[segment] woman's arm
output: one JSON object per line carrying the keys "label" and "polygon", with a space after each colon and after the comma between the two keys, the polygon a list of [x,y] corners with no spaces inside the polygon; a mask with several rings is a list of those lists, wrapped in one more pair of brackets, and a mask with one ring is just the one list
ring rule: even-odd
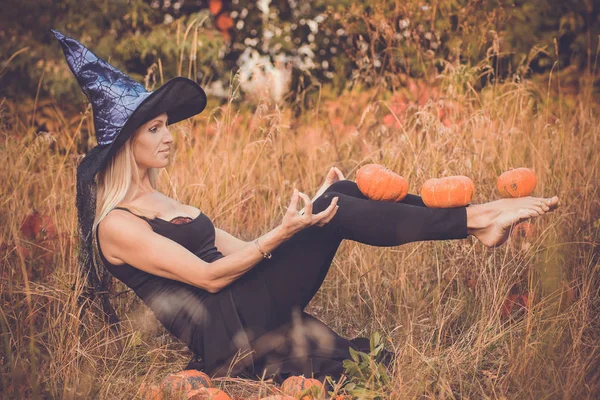
{"label": "woman's arm", "polygon": [[[263,254],[254,243],[247,243],[234,252],[211,263],[207,263],[184,247],[168,238],[154,232],[148,224],[139,218],[120,210],[113,210],[103,219],[98,228],[98,236],[103,254],[144,271],[155,275],[187,283],[204,289],[212,293],[216,293],[237,279],[257,264],[263,260]],[[266,234],[257,239],[263,252],[269,253],[291,237],[297,232],[309,226],[316,225],[323,226],[331,220],[337,211],[337,198],[333,199],[329,207],[316,215],[312,215],[312,205],[307,195],[295,191],[291,202],[281,224]],[[302,217],[296,210],[299,196],[306,202],[307,214]]]}
{"label": "woman's arm", "polygon": [[[211,263],[206,262],[178,243],[164,236],[155,233],[149,225],[139,218],[120,210],[112,210],[100,223],[98,229],[98,237],[101,247],[101,251],[105,255],[151,274],[186,283],[206,290],[212,293],[216,293],[237,279],[263,259],[263,255],[254,243],[248,243],[233,253]],[[263,251],[270,252],[294,235],[294,230],[279,226],[257,239]]]}
{"label": "woman's arm", "polygon": [[215,245],[220,252],[225,256],[229,255],[238,251],[242,249],[251,242],[244,241],[240,239],[221,229],[215,227]]}

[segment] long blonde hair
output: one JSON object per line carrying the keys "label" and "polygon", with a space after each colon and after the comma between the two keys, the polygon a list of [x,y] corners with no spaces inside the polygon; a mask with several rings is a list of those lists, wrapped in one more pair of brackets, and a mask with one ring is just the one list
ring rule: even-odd
{"label": "long blonde hair", "polygon": [[[138,187],[140,183],[140,179],[136,162],[133,153],[133,148],[137,135],[134,134],[118,150],[113,158],[108,162],[107,166],[96,175],[97,194],[96,203],[96,212],[92,228],[93,252],[94,253],[95,265],[102,265],[99,253],[97,236],[97,226],[106,216],[111,211],[124,200],[133,183]],[[148,176],[150,184],[153,189],[157,188],[159,168],[148,168]],[[129,206],[128,208],[134,210],[138,214],[153,218],[157,215],[151,215],[148,211]]]}

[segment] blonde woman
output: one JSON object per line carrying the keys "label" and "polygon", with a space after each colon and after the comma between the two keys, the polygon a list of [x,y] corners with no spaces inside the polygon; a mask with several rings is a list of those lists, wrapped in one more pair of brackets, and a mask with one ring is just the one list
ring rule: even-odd
{"label": "blonde woman", "polygon": [[[93,107],[98,145],[87,153],[77,170],[77,203],[82,242],[82,268],[100,280],[105,270],[131,288],[154,313],[167,330],[186,344],[195,356],[187,367],[202,370],[212,376],[242,376],[254,379],[269,376],[280,382],[288,376],[302,374],[324,380],[327,374],[337,380],[343,371],[342,360],[349,358],[349,348],[368,350],[367,338],[344,339],[322,322],[302,311],[320,288],[341,241],[351,240],[375,246],[395,246],[414,241],[460,239],[473,235],[488,246],[498,246],[506,240],[510,227],[521,221],[554,210],[559,204],[558,197],[509,199],[449,209],[427,208],[418,196],[409,194],[403,201],[395,203],[369,200],[335,168],[330,169],[324,184],[312,200],[305,194],[294,190],[285,214],[277,227],[252,241],[243,241],[214,226],[209,216],[194,206],[182,204],[156,190],[156,172],[167,165],[173,140],[168,125],[202,112],[207,98],[198,84],[184,78],[175,78],[153,92],[148,92],[137,82],[97,57],[77,41],[53,31],[61,43],[68,63]],[[384,352],[383,362],[390,364],[392,354]],[[94,264],[92,253],[100,258]]]}

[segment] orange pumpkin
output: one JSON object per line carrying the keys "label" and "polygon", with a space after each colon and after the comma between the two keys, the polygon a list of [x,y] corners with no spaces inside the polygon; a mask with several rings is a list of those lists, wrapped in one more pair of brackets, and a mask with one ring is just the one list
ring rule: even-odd
{"label": "orange pumpkin", "polygon": [[421,197],[426,206],[434,208],[449,208],[465,206],[469,204],[475,191],[475,184],[471,179],[465,176],[451,176],[451,177],[428,179],[423,185],[421,189]]}
{"label": "orange pumpkin", "polygon": [[187,394],[187,400],[231,400],[230,396],[221,390],[216,388],[200,388],[200,389],[189,391]]}
{"label": "orange pumpkin", "polygon": [[512,198],[523,197],[531,195],[536,186],[537,181],[536,174],[531,169],[525,168],[515,168],[517,169],[512,169],[501,174],[498,178],[497,183],[497,187],[502,197],[507,198]]}
{"label": "orange pumpkin", "polygon": [[211,387],[212,383],[208,375],[203,372],[196,370],[185,370],[167,375],[160,384],[160,388],[163,394],[167,397],[176,396],[180,396],[191,391]]}
{"label": "orange pumpkin", "polygon": [[282,383],[281,390],[288,395],[297,398],[301,395],[303,396],[299,400],[308,400],[325,399],[325,389],[322,383],[316,379],[308,378],[301,376],[291,376]]}
{"label": "orange pumpkin", "polygon": [[171,374],[164,378],[160,385],[161,390],[164,395],[168,398],[173,397],[177,397],[189,392],[190,390],[194,390],[192,386],[185,377],[180,376],[176,374]]}
{"label": "orange pumpkin", "polygon": [[212,387],[212,383],[210,377],[206,373],[196,370],[186,370],[178,372],[174,375],[176,375],[185,379],[186,379],[193,389],[208,388]]}
{"label": "orange pumpkin", "polygon": [[143,384],[140,387],[140,392],[143,400],[163,400],[164,398],[163,394],[159,385],[149,385],[145,383],[141,383]]}
{"label": "orange pumpkin", "polygon": [[377,164],[367,164],[359,169],[356,174],[356,183],[360,191],[371,200],[397,202],[403,200],[406,196],[408,192],[408,182],[401,176],[381,165]]}

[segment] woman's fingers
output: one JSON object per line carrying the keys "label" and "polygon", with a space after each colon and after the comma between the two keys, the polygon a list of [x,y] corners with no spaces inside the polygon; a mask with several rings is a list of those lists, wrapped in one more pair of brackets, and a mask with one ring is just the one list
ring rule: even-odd
{"label": "woman's fingers", "polygon": [[305,211],[304,215],[308,215],[312,214],[312,203],[307,195],[303,193],[299,193],[300,197],[304,200],[305,206]]}
{"label": "woman's fingers", "polygon": [[[308,195],[305,194],[294,189],[294,192],[288,211],[292,216],[297,217],[306,221],[305,216],[309,216],[310,225],[317,225],[322,226],[328,223],[335,215],[339,206],[337,206],[339,197],[334,197],[327,208],[319,213],[314,215],[312,213],[313,209],[313,205]],[[298,212],[297,208],[300,198],[305,202],[304,212]]]}
{"label": "woman's fingers", "polygon": [[321,226],[323,226],[330,222],[336,214],[339,207],[338,205],[335,205],[332,209],[330,213],[316,223],[316,225]]}
{"label": "woman's fingers", "polygon": [[298,193],[297,189],[294,189],[294,190],[290,204],[288,208],[288,211],[291,211],[296,212],[297,208],[298,201],[299,197],[298,198]]}
{"label": "woman's fingers", "polygon": [[333,218],[337,212],[338,208],[339,210],[339,205],[335,205],[332,209],[332,211],[322,220],[320,222],[321,225],[324,225],[330,222]]}
{"label": "woman's fingers", "polygon": [[315,215],[314,216],[317,222],[321,222],[323,220],[328,218],[332,218],[336,211],[337,211],[338,205],[337,207],[338,197],[336,196],[327,208],[321,212]]}

